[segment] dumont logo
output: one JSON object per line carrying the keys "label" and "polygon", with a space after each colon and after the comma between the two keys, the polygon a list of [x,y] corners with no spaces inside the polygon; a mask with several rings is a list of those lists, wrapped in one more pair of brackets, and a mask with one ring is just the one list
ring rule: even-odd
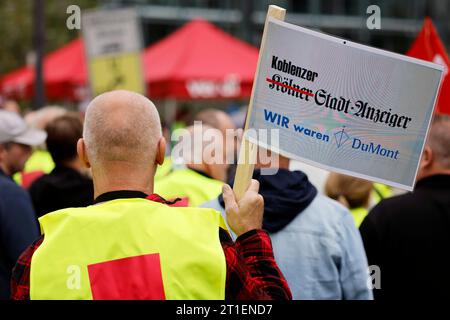
{"label": "dumont logo", "polygon": [[350,139],[350,137],[345,131],[345,126],[344,126],[338,130],[338,131],[334,133],[335,141],[338,149],[339,148],[346,143],[346,141]]}
{"label": "dumont logo", "polygon": [[241,92],[240,80],[237,75],[232,74],[227,76],[221,81],[199,80],[188,81],[186,85],[187,90],[189,94],[192,98],[207,98],[222,97],[226,98],[239,96]]}

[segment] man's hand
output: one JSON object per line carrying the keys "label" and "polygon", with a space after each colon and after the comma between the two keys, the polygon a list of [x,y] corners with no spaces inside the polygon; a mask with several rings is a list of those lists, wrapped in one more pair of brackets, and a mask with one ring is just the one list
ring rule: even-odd
{"label": "man's hand", "polygon": [[228,223],[231,229],[239,236],[251,230],[262,228],[262,223],[264,208],[264,198],[258,193],[259,189],[259,182],[256,180],[252,180],[248,189],[245,193],[241,200],[237,202],[233,191],[229,185],[223,185],[223,197],[225,204],[225,208]]}

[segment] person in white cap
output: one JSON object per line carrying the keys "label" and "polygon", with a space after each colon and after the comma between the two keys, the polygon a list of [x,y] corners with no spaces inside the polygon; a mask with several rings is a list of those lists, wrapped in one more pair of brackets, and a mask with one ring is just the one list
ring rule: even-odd
{"label": "person in white cap", "polygon": [[11,177],[13,174],[22,170],[31,153],[33,146],[43,143],[46,139],[46,135],[45,131],[29,128],[21,117],[17,113],[0,110],[0,299],[8,299],[10,295],[10,286],[11,272],[21,252],[37,238],[39,237],[39,231],[30,198],[26,191],[17,185]]}

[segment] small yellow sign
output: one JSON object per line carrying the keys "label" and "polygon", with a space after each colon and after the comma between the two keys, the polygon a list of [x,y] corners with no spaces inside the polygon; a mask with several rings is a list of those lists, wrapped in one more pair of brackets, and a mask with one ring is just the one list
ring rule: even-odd
{"label": "small yellow sign", "polygon": [[112,90],[123,89],[145,94],[145,87],[143,81],[142,69],[140,53],[138,51],[134,53],[127,53],[96,57],[91,58],[89,62],[91,87],[93,96]]}

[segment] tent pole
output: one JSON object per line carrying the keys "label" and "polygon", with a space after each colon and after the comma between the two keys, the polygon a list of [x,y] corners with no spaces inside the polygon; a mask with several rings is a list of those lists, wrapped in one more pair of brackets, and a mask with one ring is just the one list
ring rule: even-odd
{"label": "tent pole", "polygon": [[38,109],[44,106],[45,102],[45,91],[43,75],[43,65],[44,43],[45,39],[44,16],[44,0],[34,0],[34,29],[33,36],[34,48],[36,56],[35,71],[35,77],[34,100],[32,106],[33,109]]}

